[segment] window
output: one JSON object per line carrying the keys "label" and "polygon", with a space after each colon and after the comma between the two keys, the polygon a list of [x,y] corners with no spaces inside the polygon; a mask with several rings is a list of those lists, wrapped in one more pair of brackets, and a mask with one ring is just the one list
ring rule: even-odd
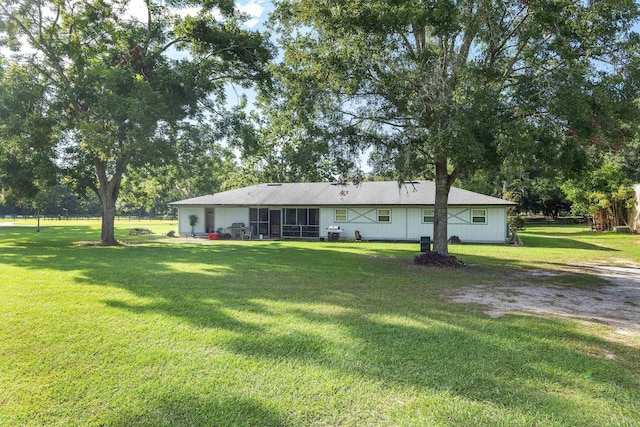
{"label": "window", "polygon": [[434,223],[434,209],[423,209],[422,214],[423,218],[422,222],[425,223]]}
{"label": "window", "polygon": [[390,222],[391,216],[391,210],[389,209],[378,209],[377,212],[377,218],[378,222]]}
{"label": "window", "polygon": [[335,209],[335,222],[347,222],[348,218],[347,209]]}
{"label": "window", "polygon": [[486,210],[484,209],[472,209],[471,215],[472,217],[472,223],[477,224],[486,224]]}

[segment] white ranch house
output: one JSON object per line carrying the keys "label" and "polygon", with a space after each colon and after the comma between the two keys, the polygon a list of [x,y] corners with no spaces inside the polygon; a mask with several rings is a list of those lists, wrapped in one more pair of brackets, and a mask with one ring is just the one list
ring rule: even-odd
{"label": "white ranch house", "polygon": [[[429,181],[410,182],[400,185],[394,181],[380,182],[364,182],[358,185],[338,185],[334,183],[289,183],[261,184],[171,203],[178,208],[179,234],[190,235],[189,215],[196,215],[200,219],[194,230],[196,235],[205,235],[220,229],[238,236],[238,224],[246,225],[246,237],[257,238],[303,238],[314,239],[327,238],[329,228],[340,227],[339,239],[354,240],[357,229],[364,240],[420,241],[421,236],[433,236],[433,227],[435,184]],[[507,207],[515,204],[509,201],[451,187],[448,203],[448,236],[457,236],[464,242],[489,243],[503,243],[508,235],[507,216]]]}

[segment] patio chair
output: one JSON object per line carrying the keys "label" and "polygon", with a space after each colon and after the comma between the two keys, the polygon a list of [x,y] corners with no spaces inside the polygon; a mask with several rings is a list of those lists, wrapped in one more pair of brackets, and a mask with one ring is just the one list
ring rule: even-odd
{"label": "patio chair", "polygon": [[241,231],[241,237],[243,241],[246,237],[249,240],[253,239],[252,238],[252,228],[250,227],[248,228],[243,228]]}

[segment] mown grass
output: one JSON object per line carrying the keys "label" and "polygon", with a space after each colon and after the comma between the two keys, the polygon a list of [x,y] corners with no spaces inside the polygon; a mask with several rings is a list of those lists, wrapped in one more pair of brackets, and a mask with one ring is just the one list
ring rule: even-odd
{"label": "mown grass", "polygon": [[629,260],[640,263],[638,236],[592,233],[575,228],[535,228],[522,233],[524,248],[489,245],[452,245],[451,252],[472,265],[458,270],[415,267],[411,263],[418,244],[173,240],[152,236],[128,236],[129,228],[146,227],[161,235],[176,225],[162,222],[139,223],[117,222],[118,238],[130,244],[113,248],[76,246],[75,242],[98,239],[99,223],[45,223],[38,234],[32,226],[0,227],[0,425],[190,426],[195,425],[264,426],[340,425],[465,426],[635,426],[640,418],[640,341],[632,336],[613,338],[609,328],[566,319],[515,315],[491,319],[473,305],[451,304],[442,296],[472,284],[517,280],[522,269],[552,268],[566,273],[542,279],[570,286],[592,286],[600,283],[570,268],[580,262]]}

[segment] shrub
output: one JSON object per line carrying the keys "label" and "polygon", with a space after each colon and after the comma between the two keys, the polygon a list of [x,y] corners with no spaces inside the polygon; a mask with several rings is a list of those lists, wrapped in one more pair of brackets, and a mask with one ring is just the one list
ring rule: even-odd
{"label": "shrub", "polygon": [[509,217],[508,221],[510,232],[519,231],[523,231],[526,227],[526,223],[525,219],[521,216],[517,215],[519,216],[515,216]]}

